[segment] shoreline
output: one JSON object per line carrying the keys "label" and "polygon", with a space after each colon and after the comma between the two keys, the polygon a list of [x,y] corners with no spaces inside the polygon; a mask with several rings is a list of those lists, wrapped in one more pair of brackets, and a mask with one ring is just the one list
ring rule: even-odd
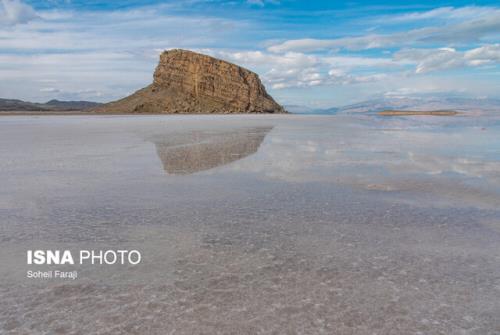
{"label": "shoreline", "polygon": [[292,113],[137,113],[115,112],[104,112],[106,113],[98,112],[76,111],[47,111],[49,112],[41,111],[0,111],[0,116],[56,116],[61,115],[65,116],[78,115],[80,116],[83,115],[139,115],[144,116],[153,115],[157,116],[162,115],[295,115]]}

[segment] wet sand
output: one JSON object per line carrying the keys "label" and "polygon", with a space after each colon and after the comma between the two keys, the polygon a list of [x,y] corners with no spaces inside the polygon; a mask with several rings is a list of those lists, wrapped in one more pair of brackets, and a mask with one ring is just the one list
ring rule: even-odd
{"label": "wet sand", "polygon": [[[500,123],[498,119],[457,117],[295,116],[232,115],[226,116],[12,116],[0,118],[0,265],[0,334],[452,334],[500,334]],[[137,266],[52,266],[56,269],[78,270],[78,280],[25,280],[27,249],[140,249],[144,260]]]}

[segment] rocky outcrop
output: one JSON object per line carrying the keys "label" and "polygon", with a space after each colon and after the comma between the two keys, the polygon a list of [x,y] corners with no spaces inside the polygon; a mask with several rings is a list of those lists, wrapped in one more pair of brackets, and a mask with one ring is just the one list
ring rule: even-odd
{"label": "rocky outcrop", "polygon": [[257,74],[234,64],[205,55],[185,50],[176,49],[162,52],[160,61],[154,73],[154,80],[152,84],[123,99],[107,104],[95,110],[99,112],[134,113],[282,113],[287,113],[266,91]]}

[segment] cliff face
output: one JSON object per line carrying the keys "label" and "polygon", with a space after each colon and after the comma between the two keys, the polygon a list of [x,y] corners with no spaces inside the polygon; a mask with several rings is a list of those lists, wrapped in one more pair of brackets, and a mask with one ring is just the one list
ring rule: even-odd
{"label": "cliff face", "polygon": [[136,113],[285,113],[285,111],[266,91],[257,74],[236,65],[208,56],[185,50],[175,49],[161,53],[159,64],[154,73],[154,80],[152,84],[123,99],[107,104],[95,111],[103,112]]}

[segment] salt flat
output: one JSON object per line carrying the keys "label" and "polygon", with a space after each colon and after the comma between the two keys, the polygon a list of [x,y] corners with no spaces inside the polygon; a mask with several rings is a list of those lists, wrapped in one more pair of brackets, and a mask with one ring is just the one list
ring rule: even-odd
{"label": "salt flat", "polygon": [[[0,118],[0,296],[0,333],[124,334],[202,334],[498,334],[500,330],[500,119],[492,117],[416,117],[256,115],[204,116],[77,116],[5,116]],[[40,267],[65,271],[79,270],[77,280],[27,280],[26,251],[30,249],[138,249],[144,259],[137,265]]]}

